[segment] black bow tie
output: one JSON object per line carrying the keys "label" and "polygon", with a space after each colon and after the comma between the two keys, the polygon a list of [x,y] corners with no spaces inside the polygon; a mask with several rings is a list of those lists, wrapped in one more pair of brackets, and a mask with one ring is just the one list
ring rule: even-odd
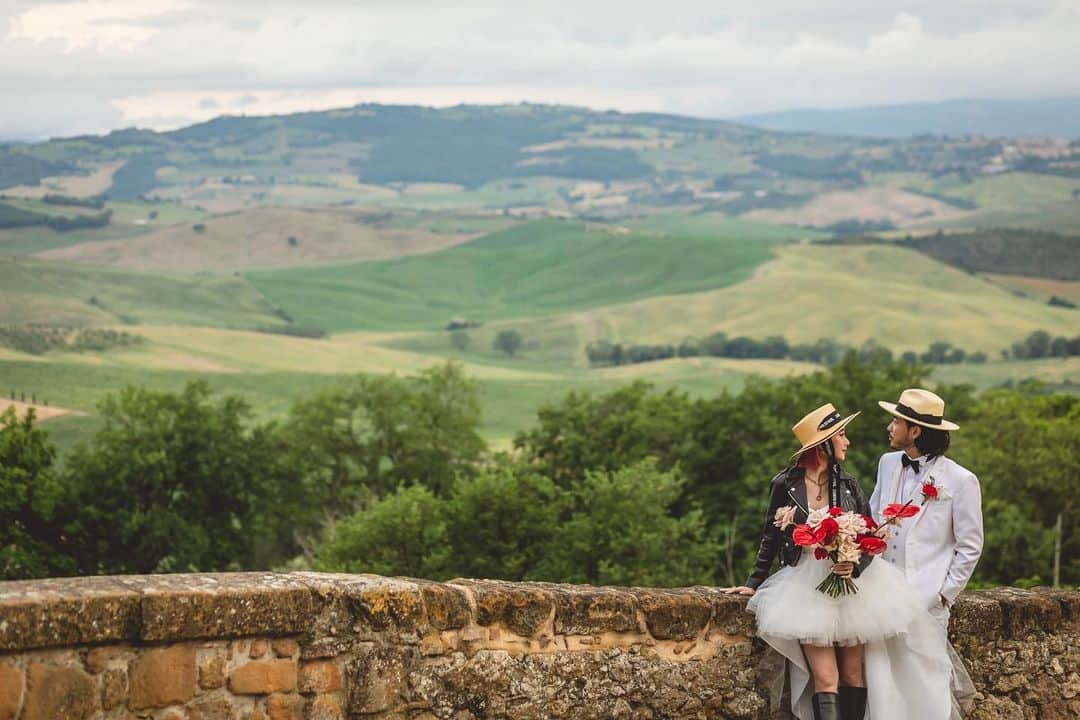
{"label": "black bow tie", "polygon": [[902,463],[903,467],[911,467],[914,473],[918,476],[920,469],[920,461],[911,459],[907,454],[903,454],[901,458]]}

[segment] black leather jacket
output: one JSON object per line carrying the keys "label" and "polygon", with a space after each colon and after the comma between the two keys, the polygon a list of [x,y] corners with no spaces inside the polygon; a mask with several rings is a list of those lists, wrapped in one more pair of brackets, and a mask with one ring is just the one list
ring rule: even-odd
{"label": "black leather jacket", "polygon": [[[796,506],[795,524],[806,523],[808,506],[803,469],[795,466],[786,469],[777,474],[770,483],[770,500],[764,523],[756,562],[752,572],[745,585],[755,589],[768,577],[775,557],[779,554],[781,567],[796,565],[804,549],[795,544],[792,538],[793,525],[782,531],[774,526],[774,517],[779,507]],[[829,488],[829,506],[840,506],[844,511],[854,511],[870,516],[869,502],[854,477],[840,469],[838,473],[834,473]],[[864,554],[854,570],[853,576],[858,577],[874,558],[868,554]]]}

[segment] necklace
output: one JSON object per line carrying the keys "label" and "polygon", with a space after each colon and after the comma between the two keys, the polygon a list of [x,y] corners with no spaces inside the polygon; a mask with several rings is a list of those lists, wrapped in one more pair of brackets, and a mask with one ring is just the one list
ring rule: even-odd
{"label": "necklace", "polygon": [[817,487],[817,493],[815,497],[815,501],[821,501],[823,498],[822,492],[824,486],[828,480],[828,475],[826,474],[824,478],[819,481],[815,479],[807,477],[809,481]]}

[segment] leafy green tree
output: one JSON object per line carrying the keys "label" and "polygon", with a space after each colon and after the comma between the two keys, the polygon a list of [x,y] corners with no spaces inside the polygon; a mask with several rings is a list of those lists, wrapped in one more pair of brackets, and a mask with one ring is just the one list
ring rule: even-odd
{"label": "leafy green tree", "polygon": [[419,482],[443,496],[456,475],[472,473],[486,448],[478,432],[481,417],[476,383],[466,378],[460,364],[449,363],[423,371],[414,380],[392,376],[361,376],[297,402],[280,430],[281,439],[302,479],[297,500],[311,511],[300,523],[308,532],[321,526],[327,515],[349,514],[369,501],[383,496],[403,482]]}
{"label": "leafy green tree", "polygon": [[10,406],[0,417],[0,578],[7,580],[70,574],[74,568],[71,558],[63,552],[63,538],[54,518],[56,507],[62,500],[62,489],[54,473],[55,448],[48,442],[46,433],[35,424],[33,409],[21,420]]}
{"label": "leafy green tree", "polygon": [[651,457],[657,457],[662,469],[671,468],[681,450],[693,442],[688,422],[691,403],[687,395],[673,390],[662,394],[654,393],[650,384],[637,380],[603,395],[570,392],[560,402],[539,408],[536,426],[515,436],[514,445],[546,476],[565,490],[582,480],[587,470],[613,470]]}
{"label": "leafy green tree", "polygon": [[453,550],[453,573],[459,576],[513,580],[538,579],[537,570],[548,553],[549,546],[558,535],[560,518],[565,506],[565,494],[550,480],[532,469],[503,458],[500,464],[484,471],[473,478],[463,478],[456,482],[447,504],[447,539]]}
{"label": "leafy green tree", "polygon": [[446,578],[451,552],[447,539],[445,502],[423,485],[404,485],[350,516],[330,523],[316,551],[315,566],[322,571],[362,572],[393,576],[400,575],[437,579]]}
{"label": "leafy green tree", "polygon": [[[1080,398],[1072,395],[1046,395],[1038,385],[1023,385],[1017,390],[996,390],[987,392],[972,406],[970,418],[956,435],[957,444],[950,454],[978,475],[985,501],[985,548],[977,570],[977,578],[1008,583],[1037,575],[1045,584],[1053,581],[1055,562],[1060,562],[1060,579],[1068,585],[1080,581],[1080,533],[1076,532],[1076,515],[1080,508],[1080,453]],[[1061,527],[1060,552],[1055,553],[1053,539]]]}
{"label": "leafy green tree", "polygon": [[499,331],[496,335],[493,341],[493,348],[496,350],[505,354],[509,357],[514,357],[521,347],[523,343],[523,338],[517,330],[509,329]]}
{"label": "leafy green tree", "polygon": [[701,509],[693,508],[677,517],[671,510],[682,494],[683,477],[676,471],[661,472],[652,459],[613,472],[589,471],[581,483],[571,488],[572,510],[549,547],[537,572],[537,576],[563,582],[626,585],[674,586],[710,583],[719,544],[709,535]]}
{"label": "leafy green tree", "polygon": [[224,570],[250,567],[252,555],[251,524],[263,461],[244,424],[251,414],[245,402],[231,395],[212,401],[207,383],[191,382],[179,393],[157,392],[129,387],[98,405],[104,424],[90,444],[77,446],[66,463],[66,482],[71,491],[68,531],[81,574]]}
{"label": "leafy green tree", "polygon": [[466,331],[458,329],[450,332],[450,344],[457,350],[463,352],[469,344],[471,339],[469,335]]}

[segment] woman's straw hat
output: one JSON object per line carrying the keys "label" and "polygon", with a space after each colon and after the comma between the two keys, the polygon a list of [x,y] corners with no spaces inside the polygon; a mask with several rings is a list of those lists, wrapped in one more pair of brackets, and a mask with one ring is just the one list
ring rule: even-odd
{"label": "woman's straw hat", "polygon": [[792,432],[803,446],[791,456],[793,458],[813,447],[829,439],[841,430],[860,413],[858,412],[843,418],[830,402],[809,413],[792,427]]}
{"label": "woman's straw hat", "polygon": [[888,412],[899,418],[925,427],[947,431],[958,430],[959,426],[952,422],[944,419],[944,400],[936,394],[924,389],[906,389],[901,395],[898,403],[879,401],[879,405]]}

